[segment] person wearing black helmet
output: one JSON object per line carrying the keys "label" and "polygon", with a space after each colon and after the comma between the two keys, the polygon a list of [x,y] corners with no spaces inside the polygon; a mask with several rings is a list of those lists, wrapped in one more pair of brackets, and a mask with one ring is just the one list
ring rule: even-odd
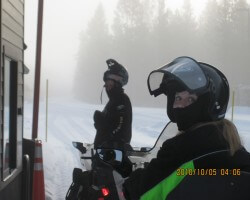
{"label": "person wearing black helmet", "polygon": [[100,147],[104,143],[108,141],[114,142],[119,141],[125,144],[129,144],[131,139],[132,125],[132,108],[130,100],[128,96],[124,92],[123,86],[128,83],[128,73],[126,69],[119,63],[113,59],[108,59],[106,62],[108,66],[108,70],[104,73],[103,80],[105,83],[104,87],[105,87],[109,100],[105,107],[103,111],[95,111],[94,116],[94,125],[97,131],[96,136],[94,142],[94,147]]}
{"label": "person wearing black helmet", "polygon": [[163,94],[167,96],[167,114],[170,120],[178,125],[179,133],[175,136],[165,141],[154,159],[143,169],[139,169],[131,173],[129,177],[124,184],[124,192],[127,199],[160,199],[220,199],[246,199],[243,193],[244,198],[235,198],[241,193],[238,191],[233,193],[234,189],[224,187],[225,191],[220,191],[216,193],[206,191],[208,196],[195,196],[199,191],[199,182],[194,183],[191,188],[185,193],[181,183],[188,183],[190,176],[178,176],[178,169],[185,169],[190,170],[194,173],[198,173],[198,169],[208,169],[216,173],[215,169],[237,169],[243,173],[243,171],[250,172],[250,154],[246,151],[241,143],[237,130],[233,123],[228,120],[224,119],[229,99],[229,85],[227,80],[223,73],[214,67],[206,63],[199,62],[189,57],[179,57],[170,63],[158,69],[151,72],[148,77],[148,86],[150,94],[156,96]]}

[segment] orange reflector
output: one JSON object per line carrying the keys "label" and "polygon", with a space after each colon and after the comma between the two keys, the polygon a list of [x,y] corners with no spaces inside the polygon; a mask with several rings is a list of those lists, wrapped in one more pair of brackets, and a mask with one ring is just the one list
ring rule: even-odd
{"label": "orange reflector", "polygon": [[107,188],[102,188],[102,192],[103,196],[108,196],[109,194],[109,189]]}

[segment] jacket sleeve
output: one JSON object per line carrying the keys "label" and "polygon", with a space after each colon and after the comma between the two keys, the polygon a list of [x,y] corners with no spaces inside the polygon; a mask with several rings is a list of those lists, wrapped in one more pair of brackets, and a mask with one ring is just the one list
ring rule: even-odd
{"label": "jacket sleeve", "polygon": [[127,109],[125,105],[121,104],[115,107],[115,116],[113,116],[117,119],[115,120],[116,122],[112,130],[112,134],[115,135],[119,134],[125,127],[126,113],[126,109]]}
{"label": "jacket sleeve", "polygon": [[122,97],[117,98],[112,102],[112,106],[111,113],[110,111],[108,117],[109,131],[111,135],[112,135],[114,140],[122,140],[129,141],[131,137],[132,116],[132,107],[130,101],[126,96],[122,96]]}
{"label": "jacket sleeve", "polygon": [[[175,147],[174,142],[170,141],[167,140],[163,145],[161,149],[159,150],[156,158],[151,160],[151,161],[147,167],[143,169],[138,169],[131,173],[129,177],[125,182],[123,186],[124,186],[124,190],[125,196],[129,199],[135,200],[136,199],[140,199],[141,196],[160,182],[167,177],[176,169],[181,165],[181,159],[177,159],[175,158],[179,156],[178,152],[178,148]],[[180,161],[175,161],[178,160]]]}

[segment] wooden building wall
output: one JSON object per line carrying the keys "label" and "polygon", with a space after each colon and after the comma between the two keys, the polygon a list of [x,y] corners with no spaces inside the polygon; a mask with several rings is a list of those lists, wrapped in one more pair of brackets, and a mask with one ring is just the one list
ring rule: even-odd
{"label": "wooden building wall", "polygon": [[[4,187],[20,173],[22,165],[22,148],[23,126],[23,111],[24,81],[23,76],[24,42],[24,0],[1,0],[1,38],[1,58],[0,83],[0,133],[0,171],[2,171],[2,161],[4,156],[3,153],[3,129],[4,131],[3,122],[3,118],[4,96],[3,98],[4,90],[4,78],[3,74],[4,60],[4,55],[17,63],[17,112],[17,117],[16,132],[17,136],[16,143],[17,141],[17,146],[15,150],[17,154],[16,157],[17,160],[16,165],[16,169],[10,175],[9,179],[4,177],[3,178],[3,173],[0,173],[0,190]],[[5,178],[7,180],[2,180]]]}

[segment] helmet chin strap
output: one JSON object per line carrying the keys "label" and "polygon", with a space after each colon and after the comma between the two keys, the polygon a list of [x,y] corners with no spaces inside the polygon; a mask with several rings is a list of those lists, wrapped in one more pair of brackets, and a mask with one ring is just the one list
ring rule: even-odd
{"label": "helmet chin strap", "polygon": [[[116,81],[112,79],[110,79],[114,81],[114,85],[111,89],[115,88],[120,87],[122,88],[122,84],[121,86],[120,82]],[[103,92],[104,88],[105,88],[105,84],[104,84],[101,92],[100,99],[102,105],[102,98],[103,94],[102,96]]]}
{"label": "helmet chin strap", "polygon": [[102,103],[102,98],[103,90],[105,86],[106,85],[103,85],[100,97],[101,105]]}

